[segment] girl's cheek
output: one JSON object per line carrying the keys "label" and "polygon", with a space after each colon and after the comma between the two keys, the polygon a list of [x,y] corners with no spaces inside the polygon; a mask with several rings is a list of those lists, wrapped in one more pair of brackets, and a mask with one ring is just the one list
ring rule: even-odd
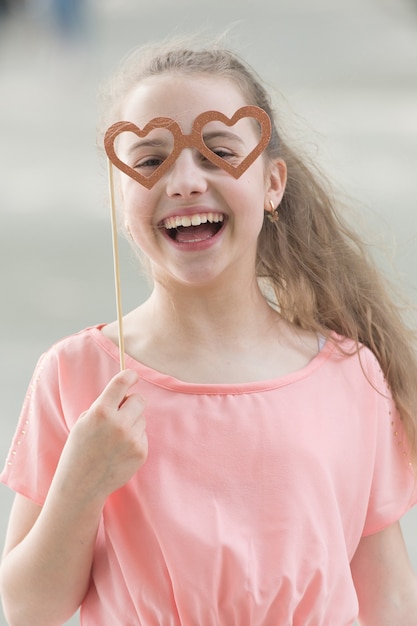
{"label": "girl's cheek", "polygon": [[152,205],[148,202],[145,201],[143,197],[136,197],[132,195],[124,202],[123,211],[123,218],[125,222],[130,224],[132,229],[137,233],[148,236],[151,231],[152,233],[154,226],[154,214],[152,210]]}
{"label": "girl's cheek", "polygon": [[[143,199],[142,195],[140,194],[140,190],[136,189],[132,186],[125,186],[123,192],[123,208],[124,212],[129,214],[136,215],[140,212],[142,212],[143,208],[146,204]],[[135,187],[141,187],[137,182]]]}

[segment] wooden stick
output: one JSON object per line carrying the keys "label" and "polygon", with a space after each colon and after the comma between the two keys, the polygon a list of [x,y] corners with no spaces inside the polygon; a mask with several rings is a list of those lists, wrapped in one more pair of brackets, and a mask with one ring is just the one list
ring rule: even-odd
{"label": "wooden stick", "polygon": [[118,327],[119,352],[120,364],[120,370],[125,370],[125,365],[124,337],[123,330],[123,323],[122,304],[120,280],[120,268],[118,243],[117,220],[115,202],[113,168],[111,161],[108,158],[108,170],[109,190],[111,213],[112,241],[113,245],[114,278]]}

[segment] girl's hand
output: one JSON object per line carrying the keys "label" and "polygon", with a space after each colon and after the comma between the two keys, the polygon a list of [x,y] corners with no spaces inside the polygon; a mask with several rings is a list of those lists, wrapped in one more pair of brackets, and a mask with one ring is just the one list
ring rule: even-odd
{"label": "girl's hand", "polygon": [[91,407],[79,419],[71,431],[63,450],[45,502],[42,507],[18,494],[13,509],[1,566],[2,582],[2,601],[10,624],[63,624],[78,608],[88,590],[98,528],[105,499],[114,491],[124,485],[145,461],[148,447],[143,414],[144,402],[138,394],[127,394],[138,379],[133,371],[125,370],[114,377]]}
{"label": "girl's hand", "polygon": [[82,414],[70,434],[60,459],[54,481],[55,487],[59,486],[61,490],[68,491],[72,498],[85,503],[98,498],[103,500],[114,491],[126,484],[146,460],[148,449],[145,419],[143,415],[144,401],[138,394],[128,395],[128,391],[137,381],[138,375],[133,370],[124,370],[116,375],[109,383],[87,412]]}

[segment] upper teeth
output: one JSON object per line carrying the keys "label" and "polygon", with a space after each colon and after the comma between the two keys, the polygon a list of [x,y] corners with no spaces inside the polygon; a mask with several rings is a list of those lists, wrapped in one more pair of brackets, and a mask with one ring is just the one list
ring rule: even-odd
{"label": "upper teeth", "polygon": [[197,226],[204,223],[208,222],[213,223],[222,222],[224,218],[222,214],[208,212],[210,213],[205,213],[186,216],[176,216],[170,217],[164,220],[163,224],[166,229],[170,229],[177,228],[181,226],[186,227],[193,226]]}

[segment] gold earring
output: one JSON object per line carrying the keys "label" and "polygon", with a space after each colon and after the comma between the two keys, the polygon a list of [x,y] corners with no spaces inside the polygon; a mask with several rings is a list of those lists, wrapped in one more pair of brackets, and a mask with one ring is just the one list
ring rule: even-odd
{"label": "gold earring", "polygon": [[278,208],[273,206],[274,205],[271,199],[269,202],[271,209],[267,211],[267,218],[268,218],[270,222],[275,223],[279,221],[279,217]]}

